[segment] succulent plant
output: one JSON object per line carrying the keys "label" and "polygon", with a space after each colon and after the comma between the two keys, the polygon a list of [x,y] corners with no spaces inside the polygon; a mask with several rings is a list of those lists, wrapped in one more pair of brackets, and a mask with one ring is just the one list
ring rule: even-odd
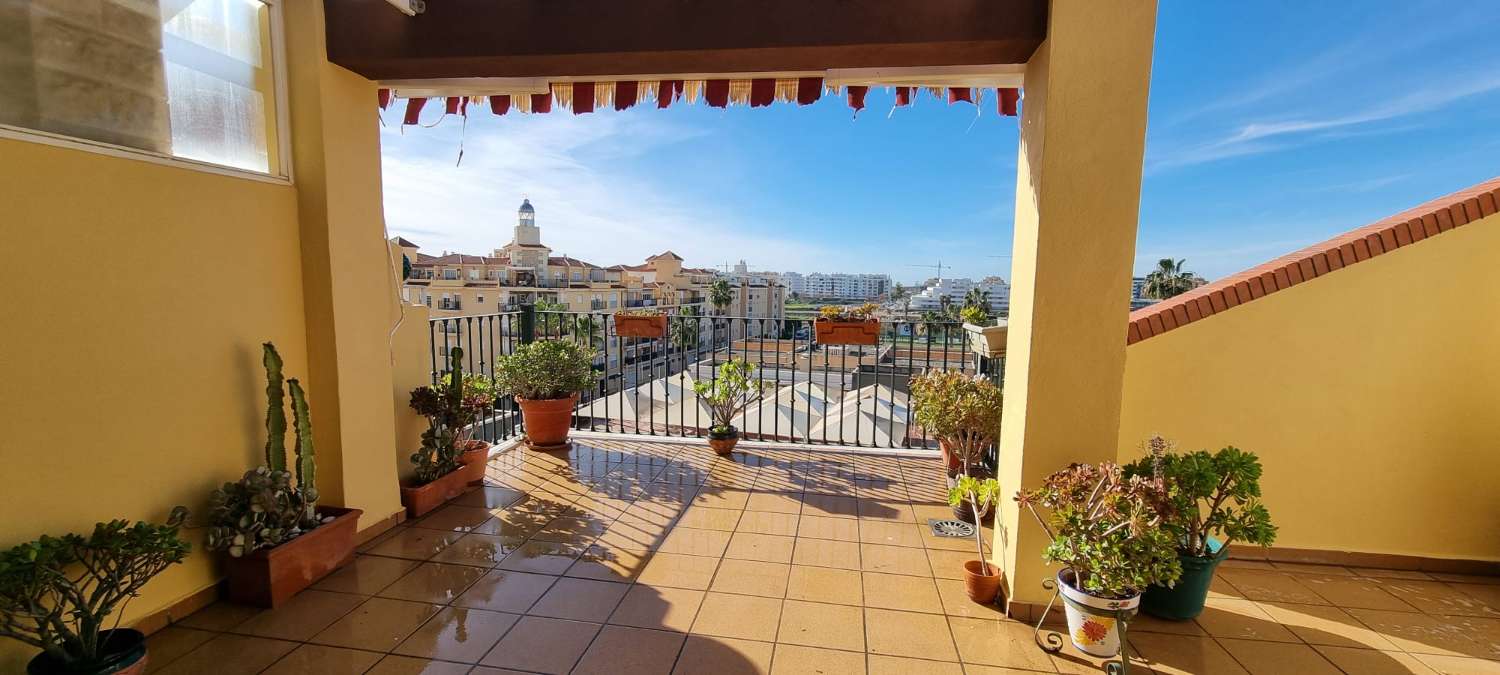
{"label": "succulent plant", "polygon": [[421,446],[410,458],[416,468],[415,477],[420,484],[430,482],[460,467],[459,455],[466,447],[474,423],[485,413],[493,409],[496,396],[489,379],[477,374],[465,374],[463,366],[463,349],[454,346],[449,353],[449,368],[438,383],[416,388],[411,392],[410,407],[429,419],[429,429],[423,433]]}

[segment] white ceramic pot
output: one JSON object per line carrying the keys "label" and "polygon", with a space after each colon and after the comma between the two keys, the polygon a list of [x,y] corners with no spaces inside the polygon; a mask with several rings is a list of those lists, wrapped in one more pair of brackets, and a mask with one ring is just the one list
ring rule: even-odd
{"label": "white ceramic pot", "polygon": [[1092,595],[1075,587],[1071,570],[1063,570],[1058,573],[1057,582],[1063,596],[1073,602],[1065,602],[1066,620],[1071,640],[1078,649],[1090,655],[1111,659],[1119,654],[1121,645],[1116,614],[1121,611],[1133,611],[1140,606],[1141,594],[1123,599],[1104,598]]}

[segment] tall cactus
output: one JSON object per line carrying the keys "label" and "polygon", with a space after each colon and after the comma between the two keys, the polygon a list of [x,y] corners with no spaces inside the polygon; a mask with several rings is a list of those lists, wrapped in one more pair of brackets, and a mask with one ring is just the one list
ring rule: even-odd
{"label": "tall cactus", "polygon": [[272,342],[265,342],[263,346],[263,362],[267,378],[266,394],[267,398],[267,411],[266,418],[267,438],[265,450],[267,467],[274,471],[284,471],[286,467],[286,453],[284,443],[287,427],[287,422],[284,408],[282,360]]}
{"label": "tall cactus", "polygon": [[449,360],[448,383],[444,390],[446,423],[457,440],[462,431],[459,427],[461,422],[464,393],[463,349],[454,346],[450,351]]}
{"label": "tall cactus", "polygon": [[294,378],[287,381],[292,402],[295,443],[297,489],[302,496],[307,518],[316,519],[314,508],[317,500],[315,468],[315,452],[309,410],[304,391],[298,379]]}

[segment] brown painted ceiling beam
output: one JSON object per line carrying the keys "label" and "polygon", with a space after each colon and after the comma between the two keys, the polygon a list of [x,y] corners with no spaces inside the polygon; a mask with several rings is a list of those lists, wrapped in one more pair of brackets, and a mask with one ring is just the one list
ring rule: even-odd
{"label": "brown painted ceiling beam", "polygon": [[427,0],[425,13],[414,17],[403,16],[383,0],[325,0],[329,60],[374,80],[492,77],[601,76],[641,74],[810,71],[837,68],[904,67],[1025,63],[1046,35],[1047,0]]}

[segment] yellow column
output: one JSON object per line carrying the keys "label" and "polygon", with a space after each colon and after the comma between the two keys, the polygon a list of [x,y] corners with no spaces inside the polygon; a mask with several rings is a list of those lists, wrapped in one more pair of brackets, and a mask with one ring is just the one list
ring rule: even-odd
{"label": "yellow column", "polygon": [[1010,499],[1020,487],[1037,485],[1044,476],[1070,463],[1112,460],[1116,455],[1124,365],[1129,291],[1135,244],[1156,5],[1154,0],[1120,2],[1052,1],[1047,39],[1026,65],[1017,177],[1014,258],[999,472],[1004,499],[994,553],[1006,573],[1010,600],[1029,604],[1047,599],[1040,582],[1056,572],[1039,557],[1047,542],[1039,527]]}
{"label": "yellow column", "polygon": [[365,509],[361,527],[372,525],[400,510],[394,448],[395,428],[391,398],[392,364],[389,341],[394,270],[384,234],[379,140],[375,84],[327,61],[322,2],[285,2],[294,177],[298,193],[310,381],[309,388],[319,460],[318,487],[327,503]]}

